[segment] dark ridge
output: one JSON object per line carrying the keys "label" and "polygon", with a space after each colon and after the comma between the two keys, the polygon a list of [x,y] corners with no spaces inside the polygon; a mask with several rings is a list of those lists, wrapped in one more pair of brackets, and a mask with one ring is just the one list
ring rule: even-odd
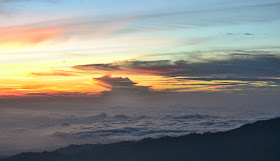
{"label": "dark ridge", "polygon": [[157,139],[148,138],[137,142],[127,141],[111,144],[79,145],[73,145],[50,152],[32,153],[22,153],[0,161],[280,161],[280,118],[275,118],[275,119],[259,121],[252,124],[247,124],[236,129],[224,132],[197,134],[193,133],[188,135],[177,137],[165,137]]}

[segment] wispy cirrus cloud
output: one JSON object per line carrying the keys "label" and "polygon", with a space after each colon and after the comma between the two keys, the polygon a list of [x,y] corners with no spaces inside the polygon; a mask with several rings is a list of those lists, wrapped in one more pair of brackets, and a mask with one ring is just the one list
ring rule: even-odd
{"label": "wispy cirrus cloud", "polygon": [[56,21],[52,21],[23,25],[16,26],[10,27],[0,27],[0,35],[1,33],[0,42],[1,45],[35,45],[44,42],[49,42],[54,41],[52,42],[63,41],[68,40],[72,38],[84,39],[90,36],[95,39],[105,36],[111,36],[118,35],[123,33],[123,28],[131,23],[133,20],[129,18],[115,18],[117,19],[101,20],[83,20],[69,19]]}
{"label": "wispy cirrus cloud", "polygon": [[53,71],[51,72],[31,72],[30,75],[33,76],[77,76],[77,75],[73,73],[75,72],[63,71]]}
{"label": "wispy cirrus cloud", "polygon": [[39,2],[54,3],[60,0],[0,0],[0,16],[3,15],[8,15],[12,12],[14,12],[18,9],[7,7],[7,5],[20,3],[31,2]]}
{"label": "wispy cirrus cloud", "polygon": [[65,29],[60,27],[33,27],[35,28],[27,27],[15,27],[11,28],[3,27],[5,28],[0,28],[0,33],[1,35],[0,40],[0,44],[3,45],[11,45],[9,46],[18,45],[32,45],[48,41],[59,40],[64,40],[68,38],[64,35]]}
{"label": "wispy cirrus cloud", "polygon": [[[222,13],[226,10],[224,8],[195,11],[187,11],[165,12],[153,14],[145,13],[147,14],[139,14],[128,16],[120,15],[105,17],[94,17],[88,16],[84,17],[63,19],[48,21],[39,22],[31,24],[27,24],[20,29],[17,28],[13,29],[16,33],[21,31],[16,30],[38,30],[46,28],[59,28],[64,30],[64,32],[61,32],[63,37],[86,37],[91,36],[95,37],[106,36],[116,36],[124,34],[128,34],[140,32],[150,32],[168,30],[176,30],[194,28],[213,26],[224,24],[237,24],[246,22],[250,21],[255,22],[263,21],[263,19],[268,20],[270,18],[274,20],[277,17],[270,16],[271,14],[259,18],[262,20],[256,19],[250,19],[252,12],[247,11],[248,8],[257,12],[258,10],[262,9],[266,9],[270,12],[274,13],[276,8],[280,5],[279,3],[275,3],[271,4],[266,4],[254,6],[250,6],[232,7],[228,10],[234,10],[238,9],[242,12],[244,12],[244,17],[241,19],[234,18],[229,21],[227,18],[229,16],[240,16],[238,15],[217,14],[218,11]],[[217,15],[225,15],[218,18],[214,18],[210,16],[202,16],[203,17],[209,17],[203,21],[198,21],[194,18],[185,19],[186,16],[191,17],[197,17],[209,13]],[[17,2],[27,2],[28,0],[8,0],[4,1],[0,1],[0,13],[1,11],[1,4],[4,5],[8,3]],[[242,33],[228,33],[228,35],[234,35],[238,34],[245,35],[254,35],[249,31]],[[50,0],[42,0],[48,2],[57,2]],[[1,30],[9,32],[6,28]],[[269,8],[273,8],[270,11]],[[20,35],[17,37],[21,37]]]}

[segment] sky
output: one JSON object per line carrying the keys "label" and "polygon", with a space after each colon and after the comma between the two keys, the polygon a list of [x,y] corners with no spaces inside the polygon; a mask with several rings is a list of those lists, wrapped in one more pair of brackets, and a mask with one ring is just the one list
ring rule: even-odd
{"label": "sky", "polygon": [[[93,0],[0,0],[0,129],[7,132],[0,134],[0,141],[5,149],[0,151],[0,155],[11,154],[27,150],[38,150],[41,144],[50,143],[44,148],[52,148],[73,143],[94,143],[101,138],[106,142],[148,136],[161,136],[167,134],[184,134],[190,132],[225,130],[254,120],[276,116],[280,114],[278,97],[280,93],[280,0],[255,0],[251,1],[237,0],[233,1],[229,0],[146,0],[138,1],[120,0],[116,1],[110,0],[97,1]],[[80,135],[95,135],[94,139],[81,141]],[[126,132],[131,135],[122,137]],[[29,144],[21,140],[30,140]],[[162,131],[156,131],[162,126]],[[115,133],[115,129],[122,129]],[[140,126],[144,129],[135,128]]]}
{"label": "sky", "polygon": [[113,86],[102,77],[116,81],[118,77],[124,78],[128,77],[137,86],[146,86],[157,91],[184,92],[193,91],[202,91],[243,90],[279,87],[279,22],[279,12],[280,2],[275,0],[265,1],[254,0],[249,2],[239,1],[232,2],[224,0],[194,1],[188,1],[176,0],[171,2],[155,0],[134,2],[121,0],[121,1],[57,0],[0,0],[0,7],[1,22],[0,29],[0,51],[1,97],[20,97],[50,95],[97,95],[104,91],[110,91]]}

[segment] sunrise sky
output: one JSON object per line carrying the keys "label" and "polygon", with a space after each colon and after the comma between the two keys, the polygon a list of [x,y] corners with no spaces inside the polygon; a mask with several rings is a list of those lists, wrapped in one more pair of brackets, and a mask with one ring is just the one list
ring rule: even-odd
{"label": "sunrise sky", "polygon": [[280,116],[280,31],[280,0],[148,0],[29,0],[0,0],[0,157],[22,152],[52,150],[73,144],[111,143],[126,140],[137,140],[148,137],[179,136],[191,133],[215,132],[229,130],[254,121]]}
{"label": "sunrise sky", "polygon": [[237,0],[233,3],[228,0],[211,0],[207,1],[187,0],[175,0],[171,1],[155,0],[130,1],[126,0],[111,1],[79,0],[0,0],[0,97],[31,97],[60,96],[71,97],[98,96],[113,89],[131,89],[135,92],[144,91],[168,92],[241,91],[272,89],[279,89],[280,81],[280,34],[279,30],[280,22],[280,4],[279,0],[259,0],[249,1]]}

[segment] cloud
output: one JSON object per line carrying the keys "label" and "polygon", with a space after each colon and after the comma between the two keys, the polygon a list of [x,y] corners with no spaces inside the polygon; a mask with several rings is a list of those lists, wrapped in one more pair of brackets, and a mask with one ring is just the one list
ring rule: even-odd
{"label": "cloud", "polygon": [[[151,13],[142,13],[129,16],[117,15],[112,15],[109,17],[100,17],[97,19],[89,16],[87,17],[77,19],[73,18],[54,20],[25,25],[25,27],[36,26],[46,27],[55,25],[69,31],[67,35],[80,37],[83,36],[108,36],[141,32],[146,32],[168,30],[177,30],[189,28],[193,28],[206,27],[224,24],[235,24],[253,22],[268,21],[280,18],[274,14],[275,10],[279,7],[280,3],[270,3],[272,4],[253,5],[234,7],[209,9],[203,10],[166,12],[150,14]],[[0,7],[8,3],[17,2],[29,2],[26,0],[5,0],[0,2]],[[252,14],[264,9],[267,11],[259,18]],[[238,33],[236,34],[249,35],[253,35],[249,31],[244,33]],[[235,11],[237,9],[245,15],[240,19],[240,13]],[[57,2],[52,0],[40,0],[43,2]],[[197,21],[197,17],[204,19]],[[29,1],[38,2],[34,0],[29,0]],[[210,15],[211,16],[200,16],[203,15]],[[1,12],[5,12],[3,8]],[[187,19],[184,17],[190,17]],[[231,19],[227,19],[228,16]],[[233,32],[228,34],[234,34]],[[249,7],[250,13],[248,10]]]}
{"label": "cloud", "polygon": [[[93,38],[117,35],[123,33],[123,28],[131,23],[134,20],[130,18],[111,18],[109,19],[100,20],[86,19],[79,19],[81,20],[73,19],[62,19],[37,23],[23,25],[19,26],[11,27],[0,27],[0,35],[1,33],[0,41],[0,45],[35,45],[39,43],[45,42],[56,41],[54,42],[61,41],[65,41],[73,37],[80,39],[91,36]],[[76,55],[78,54],[73,54],[69,53],[72,55]]]}
{"label": "cloud", "polygon": [[116,77],[112,77],[109,75],[105,75],[105,76],[98,78],[93,78],[93,80],[99,82],[101,84],[105,84],[107,86],[111,86],[113,88],[121,88],[134,87],[134,86],[136,83],[132,81],[128,78]]}
{"label": "cloud", "polygon": [[206,62],[190,63],[186,61],[178,61],[174,63],[173,68],[181,69],[181,71],[174,73],[170,74],[170,76],[204,76],[215,75],[219,76],[226,75],[231,75],[249,77],[247,76],[256,77],[280,77],[280,71],[279,69],[280,65],[280,58],[275,56],[276,57],[268,57],[264,56],[262,57],[244,58],[236,57],[232,57],[228,59],[224,60],[210,60]]}
{"label": "cloud", "polygon": [[[0,16],[2,15],[6,15],[11,13],[10,9],[12,8],[8,9],[7,10],[6,5],[14,3],[18,3],[33,2],[31,3],[38,2],[54,3],[55,3],[60,0],[0,0]],[[13,9],[13,11],[15,10],[17,9]]]}
{"label": "cloud", "polygon": [[[276,7],[278,10],[279,3],[274,3],[272,4],[246,6],[227,8],[233,12],[225,12],[225,8],[219,8],[196,11],[185,11],[165,12],[153,14],[145,13],[147,14],[138,14],[130,16],[117,15],[113,15],[105,17],[94,18],[89,16],[87,17],[77,19],[73,18],[53,20],[24,25],[19,28],[0,28],[0,45],[32,45],[44,42],[55,41],[63,41],[73,37],[83,39],[86,37],[96,38],[100,37],[121,36],[127,36],[126,34],[141,32],[155,32],[165,30],[177,30],[189,28],[193,28],[206,27],[224,24],[235,24],[253,22],[267,21],[276,19],[280,19],[274,13]],[[4,14],[6,11],[5,7],[7,3],[26,2],[38,2],[33,0],[2,0],[0,3],[0,13]],[[250,15],[253,13],[257,13],[261,9],[267,10],[264,15],[256,20],[255,16]],[[245,13],[244,14],[241,19],[239,13],[231,15],[227,13],[235,13],[237,8]],[[41,0],[39,2],[57,2],[52,0]],[[205,17],[205,19],[198,21],[196,17]],[[249,32],[239,34],[246,35],[253,35]],[[248,12],[248,8],[254,11]],[[212,14],[209,16],[200,16],[205,15]],[[230,21],[226,18],[230,16]],[[185,19],[185,17],[190,17],[192,18]],[[221,17],[217,17],[217,15],[222,15]]]}
{"label": "cloud", "polygon": [[[249,52],[235,51],[234,53],[214,58],[213,57],[200,59],[199,57],[194,61],[179,60],[175,61],[167,60],[145,61],[135,60],[116,62],[105,64],[90,64],[73,66],[73,68],[87,72],[96,72],[96,74],[104,73],[108,73],[116,75],[120,74],[123,75],[142,75],[163,76],[170,81],[171,79],[174,81],[164,83],[170,87],[170,91],[174,86],[174,91],[181,91],[186,89],[207,90],[239,89],[276,88],[280,86],[280,58],[278,55],[268,54],[266,56],[265,52],[260,52],[254,55]],[[108,75],[105,78],[96,79],[98,84],[109,89],[118,89],[115,87],[123,85],[123,89],[128,87],[131,89],[136,88],[135,83],[128,79],[119,78],[112,79]]]}
{"label": "cloud", "polygon": [[223,88],[227,88],[235,86],[233,85],[213,85],[215,86],[211,86],[208,88],[218,89]]}
{"label": "cloud", "polygon": [[119,73],[126,74],[131,75],[129,74],[138,75],[167,75],[171,73],[175,73],[183,69],[177,69],[172,65],[170,60],[161,60],[157,61],[125,61],[113,63],[103,64],[90,64],[73,66],[74,69],[82,70],[87,71],[94,71],[98,72],[98,71],[114,73],[118,74]]}
{"label": "cloud", "polygon": [[205,115],[197,114],[193,114],[191,115],[185,115],[172,118],[175,119],[205,119],[218,118],[217,116]]}
{"label": "cloud", "polygon": [[[175,79],[179,80],[189,80],[206,81],[224,81],[222,80],[231,81],[241,81],[241,82],[237,82],[239,85],[242,81],[246,82],[247,81],[252,81],[256,82],[260,81],[263,82],[261,81],[274,82],[278,82],[280,83],[278,78],[267,78],[259,77],[261,78],[255,77],[241,77],[235,76],[237,77],[231,76],[220,76],[222,77],[214,76],[210,76],[208,77],[190,77],[178,78]],[[236,84],[233,82],[231,82],[231,84]]]}
{"label": "cloud", "polygon": [[77,75],[73,73],[68,71],[55,71],[51,72],[33,72],[29,74],[32,76],[75,76]]}
{"label": "cloud", "polygon": [[250,33],[228,33],[226,34],[231,36],[234,35],[240,35],[251,36],[255,34]]}
{"label": "cloud", "polygon": [[68,38],[63,33],[67,31],[65,29],[58,27],[32,27],[34,28],[28,27],[14,27],[10,28],[4,27],[0,28],[0,33],[1,35],[0,40],[0,44],[2,45],[6,45],[10,46],[15,45],[31,45],[40,43],[48,41],[59,40],[64,40]]}
{"label": "cloud", "polygon": [[151,86],[138,86],[137,83],[134,82],[128,78],[117,77],[113,77],[110,75],[105,75],[105,76],[98,78],[92,78],[95,84],[106,88],[111,90],[109,91],[105,91],[104,90],[103,95],[110,95],[115,94],[119,95],[126,94],[139,94],[144,95],[153,93],[156,92],[149,87]]}
{"label": "cloud", "polygon": [[[210,7],[206,9],[184,10],[178,10],[174,12],[165,12],[154,14],[142,14],[129,17],[137,20],[132,27],[130,25],[122,30],[125,33],[144,31],[155,31],[170,30],[191,29],[196,28],[213,26],[220,25],[228,25],[255,22],[270,21],[280,19],[275,14],[278,10],[280,3],[276,2],[277,3],[272,3],[258,4],[252,3],[248,5],[241,4],[236,6],[228,5],[221,7]],[[243,33],[237,33],[243,35],[253,35],[252,33],[247,32]],[[252,13],[264,12],[262,11],[268,11],[263,14],[256,16],[257,15]],[[184,17],[188,17],[187,19]],[[238,10],[238,12],[235,11]],[[239,16],[242,15],[242,17]]]}
{"label": "cloud", "polygon": [[[173,112],[169,112],[168,118],[166,115],[162,115],[163,111],[158,111],[150,117],[143,119],[139,119],[138,117],[132,116],[123,115],[122,117],[116,117],[119,115],[102,117],[93,121],[89,122],[83,122],[77,123],[68,129],[61,129],[58,131],[53,131],[49,134],[51,137],[63,139],[94,140],[98,140],[101,138],[105,139],[105,141],[115,140],[122,140],[131,139],[135,140],[147,137],[175,136],[179,136],[193,132],[197,132],[199,133],[213,131],[222,131],[234,128],[246,123],[248,123],[260,119],[261,114],[257,114],[255,115],[247,113],[245,117],[237,111],[228,113],[224,111],[221,113],[214,115],[197,113],[184,115],[178,115],[176,107]],[[204,109],[209,114],[209,107]],[[128,121],[123,122],[124,118]],[[268,115],[264,117],[272,117]],[[105,126],[109,124],[111,126]],[[128,120],[125,118],[130,118]],[[227,115],[223,114],[227,113]]]}
{"label": "cloud", "polygon": [[61,126],[63,127],[67,127],[72,125],[69,123],[62,123]]}
{"label": "cloud", "polygon": [[189,62],[184,60],[174,61],[169,60],[147,61],[126,61],[118,63],[100,64],[91,64],[74,66],[73,68],[76,69],[88,71],[96,71],[100,70],[104,71],[108,71],[112,73],[134,73],[135,75],[139,74],[158,75],[173,77],[183,76],[188,77],[196,77],[194,76],[204,77],[203,79],[208,76],[214,79],[219,79],[223,78],[225,79],[230,78],[231,80],[235,79],[239,80],[250,79],[256,78],[256,80],[260,79],[259,77],[280,77],[280,57],[273,55],[267,55],[269,56],[261,55],[256,56],[245,54],[234,54],[224,57],[226,58],[221,60],[217,59],[205,59],[201,62]]}
{"label": "cloud", "polygon": [[[24,97],[37,98],[35,97],[50,98],[80,98],[84,97],[85,98],[91,98],[99,96],[101,94],[94,92],[65,92],[55,91],[51,91],[43,92],[45,91],[36,92],[32,92],[32,89],[30,92],[26,92],[24,93]],[[23,89],[27,89],[29,88],[25,88]]]}
{"label": "cloud", "polygon": [[108,64],[95,64],[79,65],[75,66],[72,68],[76,69],[88,71],[93,70],[111,71],[123,70],[120,68],[121,66],[116,64],[110,63]]}
{"label": "cloud", "polygon": [[75,133],[74,132],[70,133],[64,132],[56,132],[51,135],[53,137],[63,138],[65,137],[79,139],[87,139],[94,138],[102,136],[103,137],[112,137],[116,139],[117,138],[120,136],[122,136],[126,138],[133,138],[133,140],[137,138],[137,136],[139,140],[139,137],[142,138],[149,136],[160,137],[160,136],[185,134],[190,132],[191,131],[180,129],[169,129],[171,130],[165,129],[146,130],[142,128],[132,127],[122,127],[124,128],[120,128],[105,130],[83,131]]}
{"label": "cloud", "polygon": [[251,33],[243,33],[243,34],[248,36],[249,35],[255,35]]}

